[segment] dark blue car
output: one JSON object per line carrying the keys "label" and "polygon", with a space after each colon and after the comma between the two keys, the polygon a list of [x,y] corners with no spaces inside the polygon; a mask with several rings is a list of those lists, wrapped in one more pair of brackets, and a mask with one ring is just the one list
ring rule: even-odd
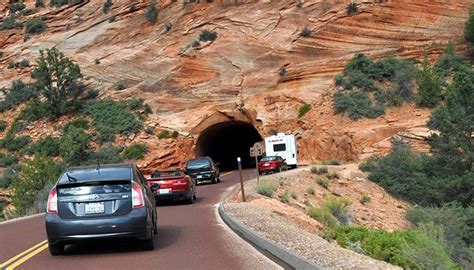
{"label": "dark blue car", "polygon": [[133,164],[118,164],[112,165],[77,167],[70,168],[64,172],[50,192],[48,199],[45,221],[50,253],[54,255],[60,255],[64,253],[64,245],[82,240],[119,237],[141,239],[143,249],[150,250],[154,249],[154,235],[157,231],[155,200],[152,191],[159,189],[159,185],[148,186],[142,172]]}

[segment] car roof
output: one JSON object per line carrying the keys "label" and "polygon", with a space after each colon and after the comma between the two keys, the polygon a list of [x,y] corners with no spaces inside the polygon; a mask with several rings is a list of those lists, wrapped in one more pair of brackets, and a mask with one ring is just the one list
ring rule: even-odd
{"label": "car roof", "polygon": [[211,161],[213,160],[209,157],[207,156],[203,157],[199,157],[192,159],[188,160],[188,162],[190,161],[199,160],[204,160],[205,159]]}
{"label": "car roof", "polygon": [[60,184],[80,182],[103,181],[126,180],[132,180],[133,175],[132,171],[135,165],[130,163],[124,163],[120,164],[110,164],[102,165],[80,166],[70,167],[63,173],[58,182]]}

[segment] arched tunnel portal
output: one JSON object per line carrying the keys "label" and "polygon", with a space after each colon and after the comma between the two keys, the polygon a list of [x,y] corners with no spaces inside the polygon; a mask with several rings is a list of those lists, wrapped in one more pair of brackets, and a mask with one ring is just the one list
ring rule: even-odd
{"label": "arched tunnel portal", "polygon": [[241,157],[242,161],[242,165],[245,169],[256,165],[253,158],[250,157],[249,148],[253,146],[255,142],[262,141],[262,137],[254,126],[248,122],[231,120],[212,125],[201,132],[196,143],[196,157],[205,156],[211,157],[215,162],[219,162],[221,171],[233,170],[237,168],[237,157]]}

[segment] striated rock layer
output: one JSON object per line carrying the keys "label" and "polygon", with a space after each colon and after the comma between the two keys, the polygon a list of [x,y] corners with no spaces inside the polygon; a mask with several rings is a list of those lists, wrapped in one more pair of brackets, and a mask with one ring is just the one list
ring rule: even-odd
{"label": "striated rock layer", "polygon": [[[246,118],[264,137],[274,130],[297,133],[301,161],[319,160],[337,157],[344,160],[354,160],[388,150],[390,137],[396,134],[410,141],[419,149],[426,150],[426,122],[429,112],[410,105],[390,109],[385,116],[371,120],[354,121],[333,114],[331,96],[334,89],[332,78],[356,52],[362,52],[374,59],[394,55],[410,59],[420,58],[424,49],[435,59],[450,40],[462,51],[463,26],[468,16],[468,7],[474,1],[359,1],[359,14],[347,16],[346,8],[348,1],[302,1],[302,6],[296,1],[234,1],[226,0],[184,4],[180,1],[162,0],[157,3],[159,10],[157,22],[152,25],[143,14],[150,1],[115,0],[108,14],[102,12],[103,0],[86,0],[78,4],[56,8],[44,8],[27,17],[44,16],[48,28],[44,33],[32,36],[25,42],[22,30],[0,30],[0,50],[5,54],[0,60],[0,87],[8,86],[13,79],[21,78],[29,82],[29,69],[7,69],[7,63],[25,58],[33,63],[40,49],[56,46],[81,66],[87,84],[101,91],[101,96],[122,99],[138,96],[144,98],[154,111],[153,120],[146,125],[178,130],[182,136],[177,141],[167,140],[159,141],[155,137],[138,134],[132,138],[119,139],[119,143],[128,144],[133,140],[147,142],[153,151],[141,164],[148,170],[169,166],[179,166],[187,158],[194,155],[195,143],[201,131],[209,125],[228,120],[213,116],[216,112]],[[204,28],[216,32],[216,41],[194,42]],[[313,109],[301,119],[297,119],[298,109],[303,103],[310,103]],[[8,16],[7,1],[2,1],[0,17],[2,21]],[[305,26],[311,30],[309,38],[298,35]],[[128,88],[116,92],[114,85],[120,81]],[[27,0],[27,7],[34,7],[34,0]],[[109,22],[110,16],[115,16],[115,22]],[[39,137],[54,130],[45,130]]]}

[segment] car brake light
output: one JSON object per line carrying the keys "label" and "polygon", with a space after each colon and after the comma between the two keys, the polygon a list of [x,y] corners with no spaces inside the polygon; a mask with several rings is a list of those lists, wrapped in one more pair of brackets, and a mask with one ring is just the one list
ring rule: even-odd
{"label": "car brake light", "polygon": [[57,196],[56,188],[54,186],[49,193],[47,204],[47,213],[57,213],[58,209]]}
{"label": "car brake light", "polygon": [[133,182],[132,193],[132,207],[135,208],[141,208],[144,206],[143,193],[141,189],[138,184],[134,183]]}

